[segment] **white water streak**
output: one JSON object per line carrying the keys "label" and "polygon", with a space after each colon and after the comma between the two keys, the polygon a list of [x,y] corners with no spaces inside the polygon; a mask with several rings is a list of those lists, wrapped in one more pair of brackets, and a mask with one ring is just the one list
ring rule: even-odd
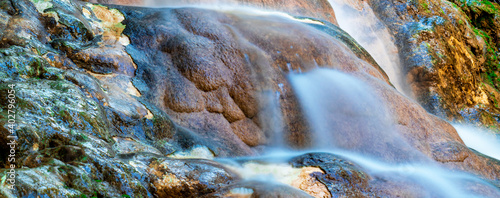
{"label": "white water streak", "polygon": [[500,138],[499,136],[485,130],[476,127],[463,125],[454,124],[453,125],[464,142],[467,146],[479,152],[489,156],[496,159],[500,160]]}
{"label": "white water streak", "polygon": [[336,18],[339,26],[356,40],[360,45],[364,47],[381,67],[382,67],[397,90],[409,97],[413,95],[409,89],[404,77],[402,70],[401,62],[399,58],[398,50],[388,29],[376,16],[370,7],[366,2],[359,3],[343,1],[344,0],[328,0],[334,9]]}

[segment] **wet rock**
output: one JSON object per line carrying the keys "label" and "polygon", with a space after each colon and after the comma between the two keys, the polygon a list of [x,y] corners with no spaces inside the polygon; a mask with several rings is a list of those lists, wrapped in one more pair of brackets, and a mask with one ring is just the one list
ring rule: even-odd
{"label": "wet rock", "polygon": [[246,144],[253,147],[254,146],[262,145],[266,143],[266,140],[265,135],[261,129],[251,120],[250,119],[246,119],[244,120],[238,121],[231,124],[231,128],[232,128],[234,133]]}
{"label": "wet rock", "polygon": [[[308,153],[292,158],[289,163],[295,167],[301,167],[305,168],[312,167],[318,167],[321,171],[315,171],[309,174],[308,181],[313,181],[312,185],[308,185],[309,188],[314,187],[319,185],[319,190],[324,188],[320,185],[313,180],[317,180],[326,186],[328,191],[316,191],[311,194],[316,197],[372,197],[376,196],[401,197],[418,197],[427,196],[422,186],[406,179],[397,176],[376,174],[377,173],[369,173],[353,162],[345,158],[329,153]],[[303,189],[307,192],[307,188]]]}
{"label": "wet rock", "polygon": [[432,152],[434,154],[434,158],[436,161],[445,162],[463,162],[469,155],[469,151],[467,147],[462,144],[455,142],[449,142],[445,143],[440,143],[442,144],[436,143],[431,146]]}
{"label": "wet rock", "polygon": [[155,178],[153,178],[153,184],[156,190],[155,195],[161,197],[200,197],[215,192],[224,186],[232,183],[238,179],[238,177],[218,164],[214,162],[202,160],[173,160],[168,159],[164,160],[159,160],[149,164],[150,171]]}
{"label": "wet rock", "polygon": [[133,61],[127,53],[123,49],[119,49],[106,47],[101,47],[99,48],[88,48],[80,51],[74,54],[70,55],[71,58],[79,67],[87,69],[93,73],[104,74],[124,74],[129,76],[133,76],[135,70]]}
{"label": "wet rock", "polygon": [[294,181],[293,180],[292,186],[302,190],[316,198],[331,198],[332,196],[324,184],[314,177],[314,175],[323,174],[325,174],[322,170],[318,168],[308,167],[307,168],[303,168],[299,176],[299,178]]}
{"label": "wet rock", "polygon": [[124,156],[136,153],[150,153],[155,155],[160,156],[163,154],[155,148],[151,146],[137,141],[130,138],[113,137],[114,142],[115,140],[115,144],[112,148],[116,151],[117,155],[122,155]]}
{"label": "wet rock", "polygon": [[295,167],[307,167],[305,166],[319,167],[325,172],[323,173],[319,172],[313,173],[314,177],[326,185],[332,196],[361,197],[369,196],[369,186],[370,176],[362,169],[358,166],[340,157],[331,154],[323,153],[311,153],[296,157],[290,160],[290,163]]}

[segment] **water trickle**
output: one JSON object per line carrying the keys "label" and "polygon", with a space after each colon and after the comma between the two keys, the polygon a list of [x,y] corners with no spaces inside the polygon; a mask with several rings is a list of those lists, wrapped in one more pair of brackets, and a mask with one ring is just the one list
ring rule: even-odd
{"label": "water trickle", "polygon": [[440,197],[459,198],[482,197],[480,192],[468,188],[468,185],[474,184],[482,186],[481,188],[490,190],[496,195],[500,195],[500,191],[490,184],[480,179],[469,174],[447,170],[432,162],[418,163],[387,163],[365,156],[350,152],[342,151],[334,151],[335,154],[349,159],[365,168],[372,176],[389,180],[399,180],[412,183],[424,187],[425,191],[426,197]]}
{"label": "water trickle", "polygon": [[280,85],[277,86],[282,89],[273,91],[268,94],[263,93],[260,98],[261,105],[261,112],[262,116],[260,116],[260,123],[262,124],[262,128],[270,139],[268,145],[281,148],[284,147],[283,127],[283,116],[281,112],[281,105],[280,100],[282,100],[282,96],[284,95],[283,90]]}

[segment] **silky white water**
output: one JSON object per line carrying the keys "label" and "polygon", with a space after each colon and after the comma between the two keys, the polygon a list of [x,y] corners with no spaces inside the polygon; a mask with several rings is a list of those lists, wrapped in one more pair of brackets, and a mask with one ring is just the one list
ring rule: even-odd
{"label": "silky white water", "polygon": [[[423,189],[423,192],[419,192],[422,197],[463,198],[475,198],[488,197],[481,194],[487,192],[490,197],[500,197],[500,192],[498,188],[470,174],[448,170],[435,163],[430,162],[422,163],[389,163],[350,151],[334,149],[313,149],[315,150],[294,151],[288,150],[272,151],[260,156],[254,157],[246,157],[223,159],[219,159],[219,161],[234,170],[241,173],[242,178],[246,180],[274,182],[289,184],[297,175],[300,170],[286,164],[292,158],[309,153],[329,153],[344,158],[360,166],[375,180],[380,180],[400,182],[413,186],[416,189]],[[234,160],[246,161],[248,162],[240,164]],[[479,191],[473,187],[480,189]]]}
{"label": "silky white water", "polygon": [[461,138],[467,146],[481,153],[489,156],[496,159],[500,160],[500,136],[479,128],[471,126],[455,124],[452,126],[454,126]]}
{"label": "silky white water", "polygon": [[[313,137],[312,147],[301,151],[287,149],[283,144],[281,149],[268,149],[262,156],[221,159],[217,159],[232,169],[240,173],[243,179],[283,183],[289,185],[297,176],[300,170],[286,163],[292,158],[308,153],[320,152],[333,154],[348,160],[360,166],[375,180],[395,182],[410,186],[422,197],[464,198],[485,197],[500,197],[500,192],[498,188],[483,180],[467,173],[449,170],[425,156],[416,149],[410,146],[394,129],[394,124],[378,95],[371,91],[370,85],[352,75],[331,69],[319,68],[305,73],[289,73],[288,79],[297,97],[312,131]],[[476,129],[459,126],[455,126],[468,146],[493,157],[499,142],[487,141],[483,138],[493,139],[491,136],[478,137]],[[489,142],[482,147],[473,145],[481,142]],[[473,136],[478,139],[468,137]]]}
{"label": "silky white water", "polygon": [[405,142],[395,129],[391,118],[387,111],[385,106],[372,91],[368,85],[355,77],[335,70],[322,68],[313,70],[303,74],[291,73],[288,78],[299,100],[300,104],[313,132],[313,141],[314,148],[333,148],[354,151],[367,155],[380,158],[388,158],[398,161],[406,161],[410,160],[417,161],[424,159],[423,155],[418,152]]}
{"label": "silky white water", "polygon": [[394,43],[394,40],[386,27],[376,16],[370,7],[366,2],[350,2],[343,0],[329,0],[330,3],[334,10],[337,21],[340,27],[356,40],[359,44],[364,47],[381,67],[382,67],[397,90],[409,97],[413,95],[405,80],[402,66],[399,58],[398,49]]}
{"label": "silky white water", "polygon": [[465,173],[453,172],[441,167],[431,159],[427,158],[416,149],[410,146],[394,129],[394,123],[390,120],[384,105],[376,94],[371,92],[370,86],[354,76],[330,69],[316,69],[303,74],[289,74],[289,80],[299,100],[314,135],[314,144],[316,148],[342,156],[366,168],[370,175],[390,180],[403,178],[420,185],[427,191],[428,196],[447,197],[478,197],[477,192],[467,191],[467,185],[472,183],[485,185],[494,192],[499,192],[496,188],[481,180]]}

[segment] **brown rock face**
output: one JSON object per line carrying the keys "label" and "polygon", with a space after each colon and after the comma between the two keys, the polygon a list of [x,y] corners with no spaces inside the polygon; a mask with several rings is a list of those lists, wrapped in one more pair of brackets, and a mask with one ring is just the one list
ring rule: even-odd
{"label": "brown rock face", "polygon": [[266,139],[265,135],[259,127],[251,120],[247,118],[247,119],[242,120],[235,122],[231,124],[231,128],[232,128],[234,133],[246,144],[250,146],[254,146],[263,145],[266,143]]}
{"label": "brown rock face", "polygon": [[[499,167],[486,165],[488,160],[473,153],[465,146],[451,125],[428,113],[417,104],[404,97],[386,83],[387,77],[380,72],[379,68],[364,61],[368,59],[360,53],[356,57],[356,47],[330,38],[342,34],[333,27],[323,26],[325,33],[306,24],[271,16],[265,19],[244,13],[224,13],[191,8],[179,9],[146,9],[119,7],[127,17],[125,33],[131,37],[131,44],[126,48],[138,65],[134,84],[148,101],[161,107],[180,125],[194,131],[203,137],[218,143],[212,150],[219,155],[250,155],[255,153],[249,148],[271,142],[274,130],[265,109],[281,108],[283,125],[282,130],[287,143],[293,147],[306,147],[311,144],[309,128],[286,76],[289,72],[306,72],[318,66],[330,67],[350,74],[369,84],[389,110],[388,119],[395,124],[396,134],[401,134],[403,139],[392,137],[376,137],[376,126],[371,127],[353,118],[350,122],[340,126],[338,132],[345,128],[369,130],[374,139],[363,137],[363,132],[340,133],[343,145],[349,145],[351,149],[372,153],[391,161],[402,161],[421,157],[413,148],[438,161],[491,178],[497,178]],[[411,146],[398,147],[404,150],[391,149],[392,144],[399,144],[405,139]],[[144,14],[138,15],[134,13],[138,10]],[[201,48],[206,49],[204,53],[200,52]]]}
{"label": "brown rock face", "polygon": [[155,195],[159,197],[171,198],[180,197],[200,197],[214,192],[238,179],[238,177],[231,172],[227,170],[219,164],[213,162],[201,160],[176,160],[162,159],[150,164],[148,171],[154,176],[153,180],[153,184],[156,190]]}
{"label": "brown rock face", "polygon": [[[375,67],[361,60],[342,43],[331,39],[329,35],[309,25],[275,16],[267,20],[249,13],[232,14],[198,9],[147,9],[131,8],[120,8],[127,16],[125,33],[131,37],[131,44],[126,48],[139,66],[134,84],[149,102],[163,108],[175,121],[183,126],[196,131],[206,138],[213,139],[230,148],[233,154],[246,155],[254,153],[248,147],[261,145],[268,141],[276,130],[284,130],[293,146],[304,146],[310,143],[306,137],[307,125],[302,117],[300,108],[286,79],[286,73],[291,72],[306,71],[320,65],[337,65],[348,71],[362,70],[373,76],[386,81],[386,77]],[[334,26],[326,27],[330,29],[332,35],[342,35],[341,31]],[[283,120],[272,118],[280,115],[279,109],[283,109]],[[277,129],[272,126],[284,122],[284,129]],[[140,16],[134,14],[135,10],[140,10],[146,14]],[[227,151],[220,147],[222,155],[228,155]]]}
{"label": "brown rock face", "polygon": [[203,5],[224,4],[233,6],[238,5],[250,6],[263,9],[280,11],[294,15],[310,17],[325,20],[333,24],[338,25],[335,16],[334,11],[327,0],[263,0],[265,1],[257,0],[148,0],[90,0],[90,2],[110,4],[144,6],[157,6],[180,5]]}

